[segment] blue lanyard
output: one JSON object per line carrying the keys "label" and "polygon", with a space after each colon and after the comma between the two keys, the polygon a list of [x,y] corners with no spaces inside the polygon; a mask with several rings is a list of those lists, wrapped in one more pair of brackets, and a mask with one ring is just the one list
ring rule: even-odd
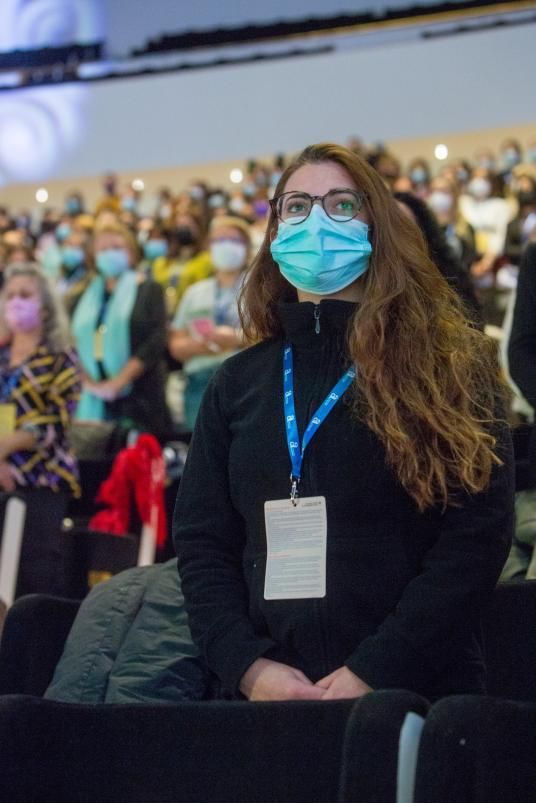
{"label": "blue lanyard", "polygon": [[326,418],[356,377],[356,371],[353,367],[349,368],[337,383],[314,414],[303,435],[302,443],[300,447],[294,400],[292,347],[286,343],[284,349],[283,372],[284,398],[284,411],[286,427],[288,449],[292,467],[291,476],[291,500],[295,505],[298,494],[298,486],[301,476],[301,470],[305,450],[313,437]]}

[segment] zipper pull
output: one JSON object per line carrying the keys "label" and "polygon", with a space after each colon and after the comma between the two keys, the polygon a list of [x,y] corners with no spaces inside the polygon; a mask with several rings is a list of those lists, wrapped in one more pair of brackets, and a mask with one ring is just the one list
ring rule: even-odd
{"label": "zipper pull", "polygon": [[314,309],[315,329],[315,333],[318,335],[320,332],[320,305],[315,305]]}

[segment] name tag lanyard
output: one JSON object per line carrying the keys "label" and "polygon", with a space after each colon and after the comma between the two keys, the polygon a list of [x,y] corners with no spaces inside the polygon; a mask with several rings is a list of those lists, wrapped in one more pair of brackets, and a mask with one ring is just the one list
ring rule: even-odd
{"label": "name tag lanyard", "polygon": [[304,454],[309,443],[331,411],[356,377],[356,371],[354,367],[349,368],[328,395],[314,414],[305,431],[300,445],[295,409],[293,373],[293,362],[292,347],[287,343],[284,348],[283,371],[284,399],[284,410],[288,449],[292,468],[290,476],[291,485],[290,498],[294,506],[297,505],[299,485]]}

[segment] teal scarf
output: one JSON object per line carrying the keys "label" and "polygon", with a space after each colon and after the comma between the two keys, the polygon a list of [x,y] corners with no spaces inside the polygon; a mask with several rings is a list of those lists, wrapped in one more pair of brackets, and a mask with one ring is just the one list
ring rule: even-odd
{"label": "teal scarf", "polygon": [[[128,270],[119,278],[107,304],[103,322],[106,328],[103,337],[103,357],[102,362],[106,375],[110,378],[118,374],[131,356],[130,329],[130,319],[137,295],[138,279],[135,272]],[[95,357],[95,334],[105,294],[105,282],[101,276],[97,276],[91,283],[82,296],[76,308],[72,323],[72,329],[81,363],[86,374],[95,381],[100,381],[101,377]],[[79,402],[76,415],[76,419],[103,421],[106,417],[105,401],[84,390]],[[122,395],[127,395],[131,388],[125,388]]]}

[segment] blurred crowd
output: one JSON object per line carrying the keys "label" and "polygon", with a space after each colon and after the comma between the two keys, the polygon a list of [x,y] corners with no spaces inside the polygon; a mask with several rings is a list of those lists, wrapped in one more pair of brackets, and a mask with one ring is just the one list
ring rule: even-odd
{"label": "blurred crowd", "polygon": [[[282,154],[267,163],[251,160],[244,168],[242,181],[231,189],[198,180],[183,188],[162,187],[154,197],[148,197],[136,182],[124,186],[114,173],[104,176],[101,199],[90,209],[80,191],[69,192],[62,209],[46,208],[38,220],[22,209],[0,207],[0,283],[11,264],[36,262],[55,289],[70,324],[70,334],[82,367],[83,391],[76,416],[83,421],[113,421],[128,429],[150,432],[163,441],[179,430],[191,431],[204,388],[222,360],[243,346],[236,304],[245,270],[263,241],[273,194],[287,162]],[[368,148],[355,136],[345,144],[368,160],[420,227],[437,262],[448,262],[466,289],[461,293],[476,307],[483,323],[500,334],[514,292],[522,250],[529,241],[536,240],[536,140],[522,144],[512,139],[505,140],[497,153],[484,146],[469,158],[432,165],[418,156],[405,166],[383,146]]]}

